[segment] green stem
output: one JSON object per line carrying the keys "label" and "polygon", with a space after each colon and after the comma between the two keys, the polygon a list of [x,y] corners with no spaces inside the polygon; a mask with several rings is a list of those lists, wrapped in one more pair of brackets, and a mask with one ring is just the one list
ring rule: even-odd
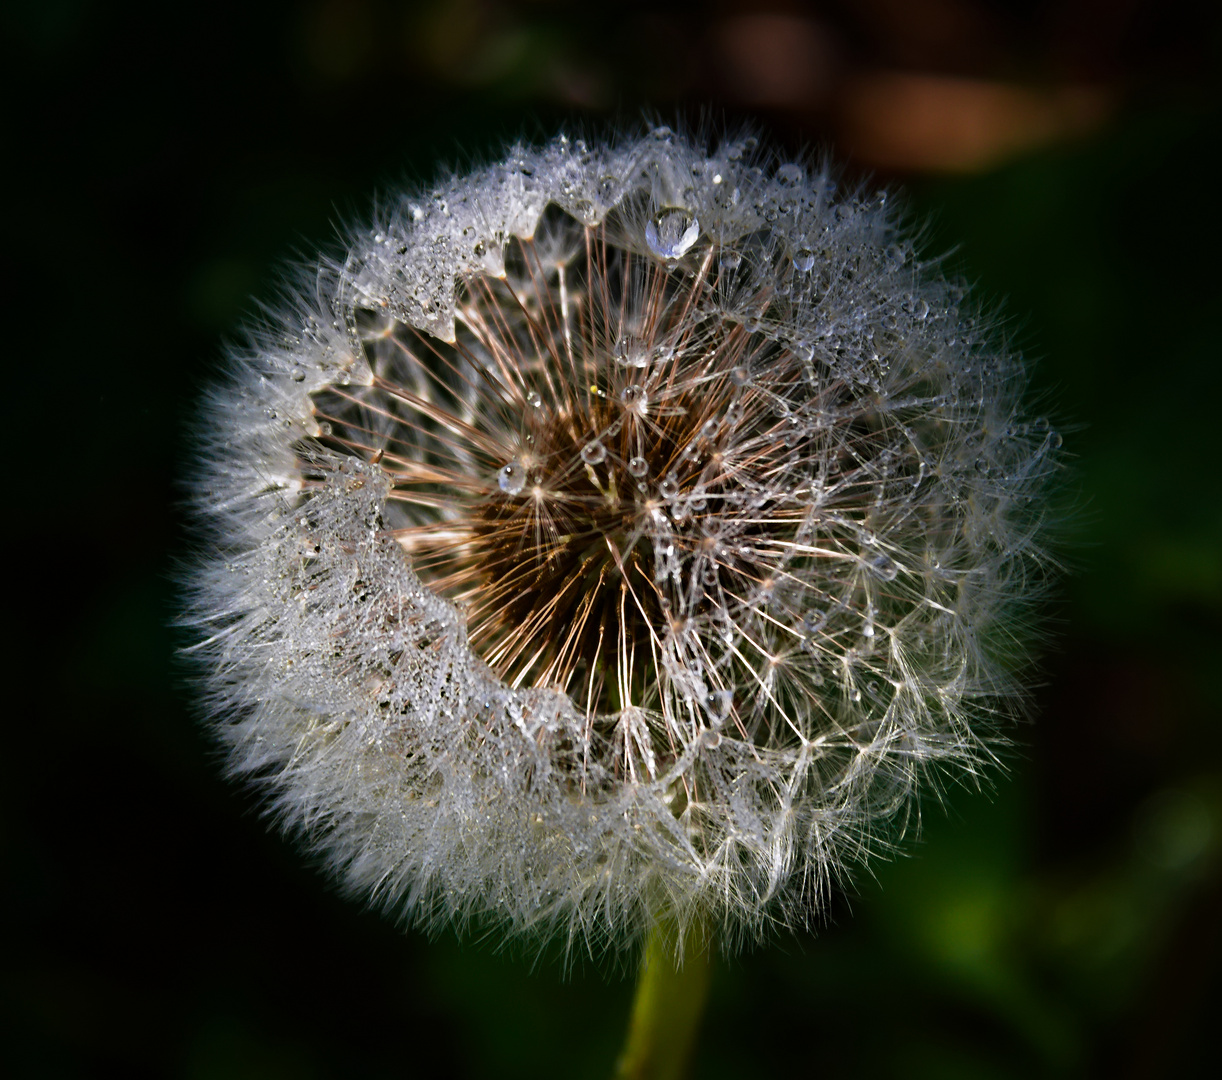
{"label": "green stem", "polygon": [[706,999],[711,969],[709,938],[700,925],[689,926],[679,951],[674,923],[662,920],[650,930],[646,943],[624,1047],[616,1067],[615,1080],[680,1080],[684,1076]]}

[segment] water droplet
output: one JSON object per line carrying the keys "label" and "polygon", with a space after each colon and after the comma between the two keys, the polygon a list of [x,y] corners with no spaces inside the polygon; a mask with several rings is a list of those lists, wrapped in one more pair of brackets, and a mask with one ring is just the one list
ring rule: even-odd
{"label": "water droplet", "polygon": [[306,373],[303,367],[296,365],[291,369],[290,376],[292,381],[300,383],[304,381],[306,377]]}
{"label": "water droplet", "polygon": [[803,620],[803,628],[806,634],[813,634],[818,632],[826,625],[827,619],[827,612],[816,609],[807,614]]}
{"label": "water droplet", "polygon": [[719,732],[709,729],[705,729],[701,734],[701,743],[707,749],[716,749],[720,744],[722,740],[722,736]]}
{"label": "water droplet", "polygon": [[332,435],[332,425],[327,422],[322,422],[318,424],[318,433],[319,437],[324,437]]}
{"label": "water droplet", "polygon": [[815,259],[814,252],[807,248],[800,248],[793,254],[793,264],[796,270],[804,273],[810,271],[814,265]]}
{"label": "water droplet", "polygon": [[884,581],[890,581],[895,579],[898,573],[898,566],[891,557],[885,553],[880,552],[869,561],[869,568],[874,575]]}
{"label": "water droplet", "polygon": [[526,395],[526,400],[529,405],[534,408],[540,408],[542,405],[542,400],[541,396],[537,391],[531,390]]}
{"label": "water droplet", "polygon": [[850,694],[851,700],[855,703],[859,703],[862,699],[862,691],[858,688],[854,688]]}
{"label": "water droplet", "polygon": [[742,261],[742,255],[737,251],[730,249],[722,249],[719,255],[719,267],[726,270],[733,270],[740,266]]}
{"label": "water droplet", "polygon": [[600,463],[606,458],[606,450],[602,442],[596,439],[585,444],[580,451],[580,455],[583,461],[589,465],[595,465]]}
{"label": "water droplet", "polygon": [[1063,438],[1059,432],[1055,431],[1050,431],[1047,437],[1048,444],[1054,449],[1060,448],[1063,444]]}
{"label": "water droplet", "polygon": [[649,470],[648,462],[643,458],[639,456],[634,456],[629,460],[627,468],[631,475],[638,478],[645,476]]}
{"label": "water droplet", "polygon": [[679,485],[673,477],[668,476],[662,479],[659,484],[659,492],[663,498],[670,499],[677,495],[679,490]]}
{"label": "water droplet", "polygon": [[668,126],[662,125],[652,129],[650,135],[656,140],[669,143],[673,140],[674,132]]}
{"label": "water droplet", "polygon": [[785,163],[777,169],[776,178],[781,185],[788,187],[794,187],[801,183],[805,175],[802,167],[794,163]]}
{"label": "water droplet", "polygon": [[613,351],[613,355],[617,362],[629,367],[640,369],[647,368],[649,361],[649,356],[647,350],[640,341],[624,334],[617,341]]}
{"label": "water droplet", "polygon": [[473,248],[474,255],[478,258],[483,258],[487,251],[486,244],[482,240],[476,242]]}
{"label": "water droplet", "polygon": [[751,374],[749,369],[743,365],[737,365],[731,369],[730,375],[730,379],[733,384],[740,387],[747,385],[751,380]]}
{"label": "water droplet", "polygon": [[638,384],[630,384],[621,391],[621,399],[626,406],[638,412],[644,412],[648,403],[648,395],[644,388]]}
{"label": "water droplet", "polygon": [[661,258],[672,259],[681,257],[695,244],[700,234],[700,226],[696,216],[686,209],[675,207],[665,207],[658,211],[646,225],[645,238],[650,249]]}
{"label": "water droplet", "polygon": [[706,710],[715,725],[719,725],[729,716],[733,702],[733,690],[719,690],[709,694],[705,703]]}
{"label": "water droplet", "polygon": [[518,495],[525,485],[526,477],[525,469],[519,464],[514,461],[502,467],[498,473],[498,485],[503,492],[510,495]]}

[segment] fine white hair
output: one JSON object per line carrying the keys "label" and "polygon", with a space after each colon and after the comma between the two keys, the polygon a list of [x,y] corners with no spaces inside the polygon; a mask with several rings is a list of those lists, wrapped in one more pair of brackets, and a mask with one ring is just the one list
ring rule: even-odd
{"label": "fine white hair", "polygon": [[1023,365],[936,261],[922,261],[887,195],[843,188],[825,164],[766,155],[751,137],[699,140],[662,128],[604,143],[563,136],[383,206],[372,227],[352,232],[346,254],[303,273],[293,299],[231,356],[227,375],[206,397],[193,484],[198,556],[188,574],[188,620],[210,717],[234,772],[264,786],[278,821],[304,838],[356,894],[427,926],[491,916],[510,931],[554,933],[583,948],[630,941],[655,919],[707,920],[729,938],[810,920],[841,873],[901,837],[922,781],[977,776],[998,743],[998,721],[1016,708],[1030,610],[1047,577],[1041,543],[1043,500],[1061,440],[1044,421],[1022,416]]}

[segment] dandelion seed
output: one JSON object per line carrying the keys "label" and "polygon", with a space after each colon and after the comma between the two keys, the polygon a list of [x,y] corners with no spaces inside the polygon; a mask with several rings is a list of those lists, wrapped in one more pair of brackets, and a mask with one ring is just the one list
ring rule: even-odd
{"label": "dandelion seed", "polygon": [[1060,437],[1021,417],[1022,366],[965,307],[960,288],[906,262],[907,238],[890,205],[837,187],[826,166],[789,163],[772,170],[751,139],[706,148],[669,131],[607,146],[560,138],[394,206],[301,290],[299,303],[234,359],[229,380],[212,393],[201,443],[199,520],[212,546],[191,577],[191,616],[210,703],[234,771],[265,783],[283,824],[302,833],[353,890],[426,924],[494,911],[520,931],[557,927],[574,942],[624,941],[658,917],[719,923],[729,935],[809,920],[844,868],[895,841],[920,782],[946,765],[973,776],[989,756],[996,719],[1017,697],[1014,657],[998,652],[1013,614],[1032,602],[1041,574],[1040,499]]}

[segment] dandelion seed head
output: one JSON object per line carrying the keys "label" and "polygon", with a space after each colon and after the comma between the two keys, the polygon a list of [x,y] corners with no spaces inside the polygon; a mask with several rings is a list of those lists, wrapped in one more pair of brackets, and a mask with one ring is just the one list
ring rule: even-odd
{"label": "dandelion seed head", "polygon": [[302,833],[353,890],[426,925],[492,913],[514,931],[555,931],[587,947],[628,940],[659,916],[717,921],[731,937],[810,920],[844,869],[897,841],[921,781],[976,774],[989,760],[998,721],[1019,697],[1020,617],[1044,581],[1040,506],[1060,437],[1022,412],[1023,367],[936,264],[913,262],[907,233],[886,197],[840,186],[826,164],[772,161],[748,138],[706,145],[662,128],[605,145],[564,137],[390,205],[339,261],[322,263],[290,309],[233,358],[229,379],[212,392],[202,443],[197,517],[211,545],[192,575],[190,607],[209,702],[235,771],[264,783],[282,823]]}

